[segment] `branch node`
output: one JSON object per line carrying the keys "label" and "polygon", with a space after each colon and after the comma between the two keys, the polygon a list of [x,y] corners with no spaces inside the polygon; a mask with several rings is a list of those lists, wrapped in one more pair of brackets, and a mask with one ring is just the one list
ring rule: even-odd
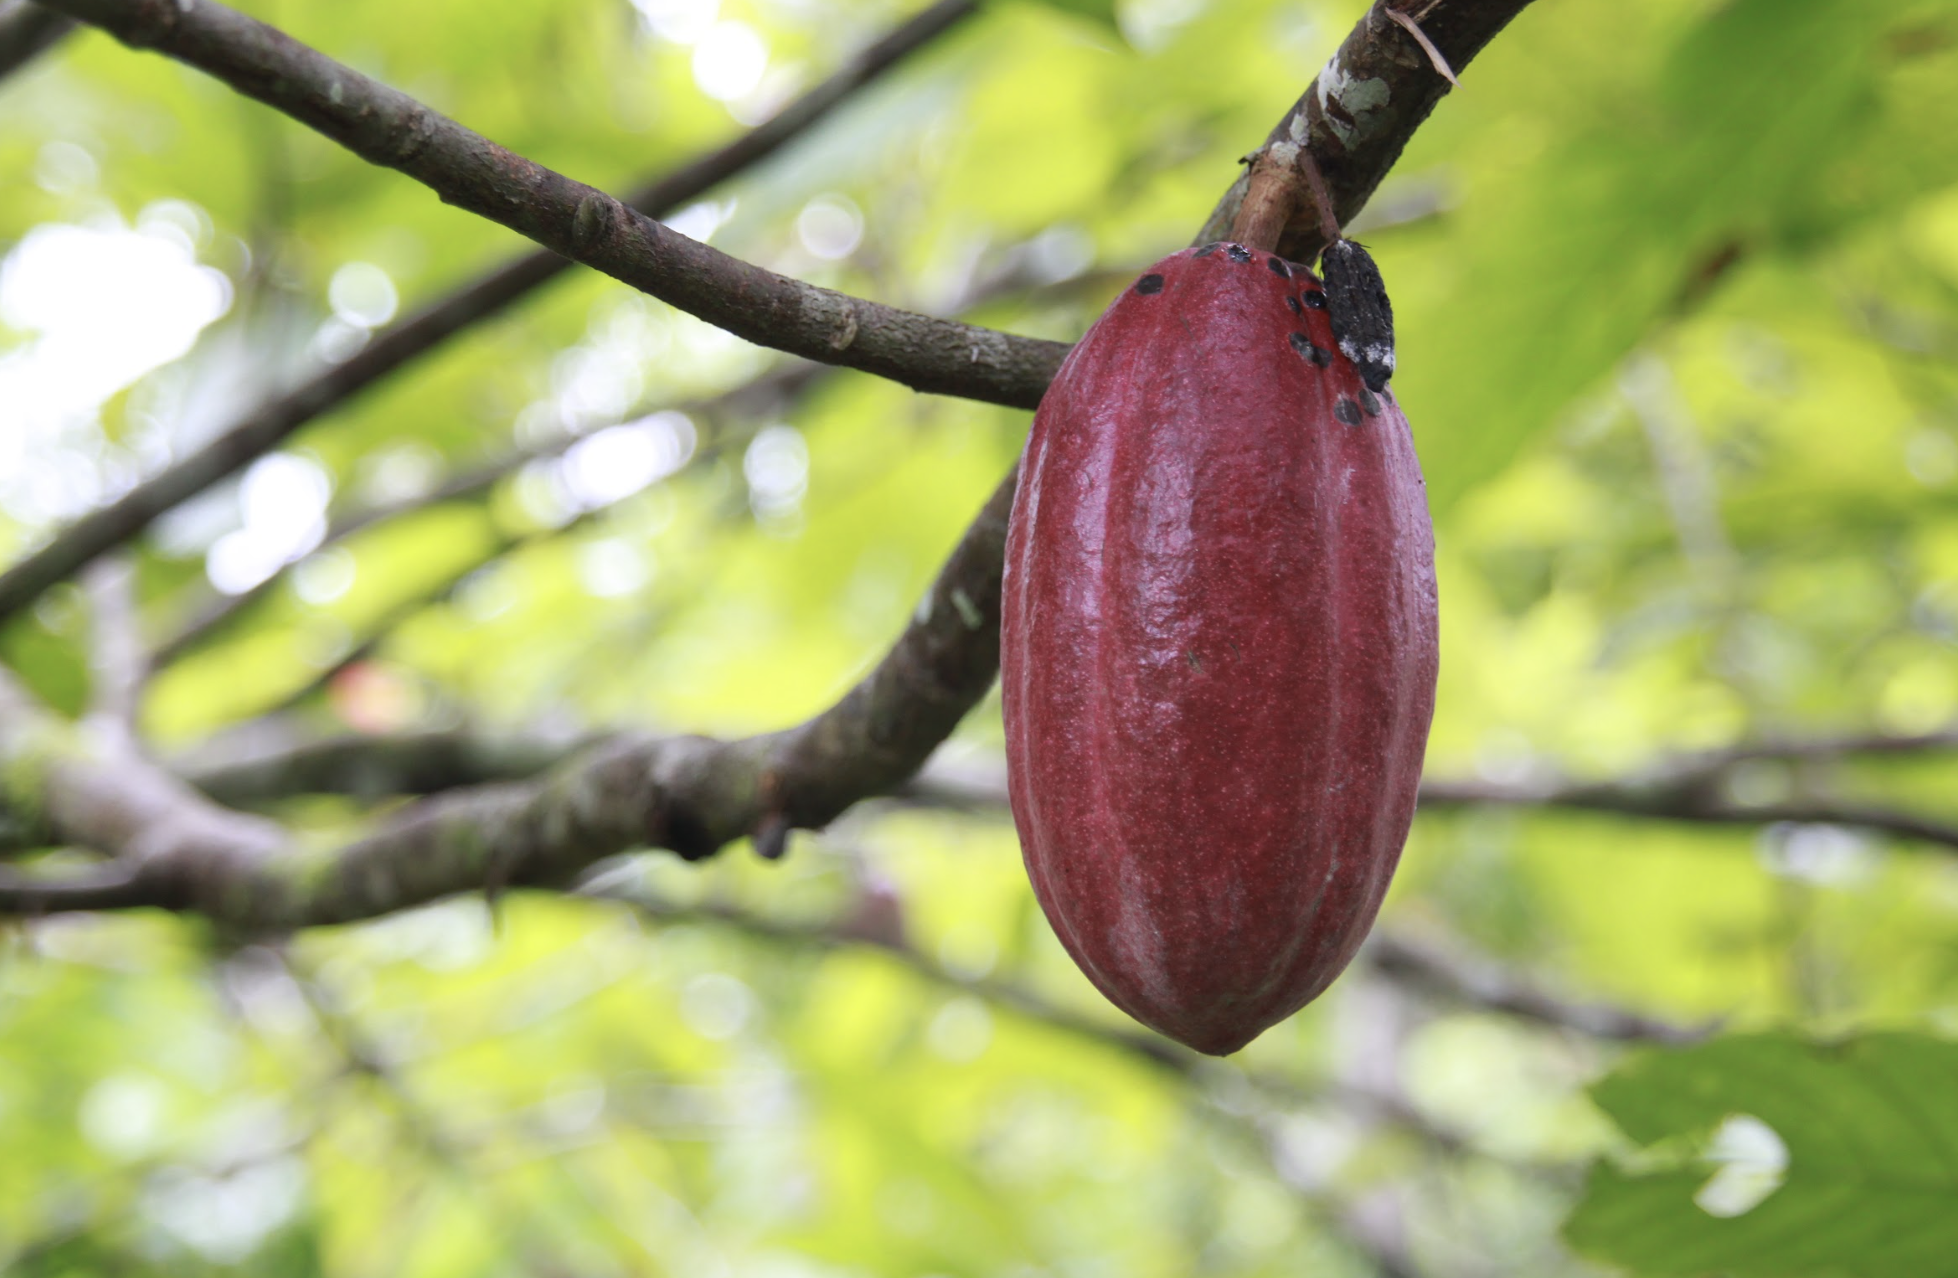
{"label": "branch node", "polygon": [[1280,142],[1268,146],[1251,160],[1247,190],[1232,227],[1230,238],[1247,247],[1266,253],[1274,252],[1302,199],[1295,161],[1303,151],[1296,143]]}
{"label": "branch node", "polygon": [[615,221],[614,200],[600,192],[594,191],[580,200],[576,208],[572,231],[573,244],[581,252],[588,252],[610,234]]}

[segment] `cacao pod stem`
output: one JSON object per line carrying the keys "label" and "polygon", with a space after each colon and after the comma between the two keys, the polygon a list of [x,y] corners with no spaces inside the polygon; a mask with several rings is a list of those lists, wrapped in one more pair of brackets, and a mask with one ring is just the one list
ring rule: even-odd
{"label": "cacao pod stem", "polygon": [[1301,202],[1299,178],[1292,156],[1280,153],[1289,150],[1303,156],[1303,149],[1284,145],[1273,145],[1251,156],[1246,191],[1233,222],[1230,237],[1235,242],[1264,253],[1275,253],[1280,239]]}

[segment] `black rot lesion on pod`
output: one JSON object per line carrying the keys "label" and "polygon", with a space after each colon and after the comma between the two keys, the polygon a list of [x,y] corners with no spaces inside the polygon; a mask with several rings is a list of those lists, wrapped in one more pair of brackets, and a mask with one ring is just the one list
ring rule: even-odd
{"label": "black rot lesion on pod", "polygon": [[1140,294],[1153,295],[1162,292],[1165,284],[1164,276],[1157,273],[1151,273],[1143,276],[1136,282],[1135,291]]}
{"label": "black rot lesion on pod", "polygon": [[1292,332],[1289,336],[1290,344],[1297,353],[1319,368],[1329,367],[1331,360],[1331,353],[1328,349],[1315,345],[1305,333]]}

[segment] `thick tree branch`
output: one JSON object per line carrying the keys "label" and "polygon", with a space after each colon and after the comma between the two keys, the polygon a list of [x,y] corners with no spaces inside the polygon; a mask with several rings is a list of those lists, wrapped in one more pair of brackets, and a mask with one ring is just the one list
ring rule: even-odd
{"label": "thick tree branch", "polygon": [[76,28],[75,20],[26,0],[12,0],[12,3],[0,3],[0,80],[14,72],[51,48]]}
{"label": "thick tree branch", "polygon": [[[158,516],[249,464],[310,422],[457,333],[496,314],[574,264],[548,249],[520,256],[378,334],[356,354],[297,387],[251,408],[206,446],[61,531],[51,542],[0,575],[0,622],[18,613],[50,586],[69,577],[97,555],[140,534]],[[940,0],[869,47],[831,77],[743,136],[648,183],[629,199],[634,208],[652,217],[663,216],[772,154],[830,114],[839,105],[975,10],[977,0]],[[174,3],[152,7],[175,12]],[[106,5],[117,10],[143,7]]]}
{"label": "thick tree branch", "polygon": [[[1725,796],[1725,783],[1733,767],[1750,761],[1830,759],[1958,750],[1958,733],[1931,733],[1905,736],[1876,734],[1754,743],[1661,763],[1641,774],[1615,780],[1558,784],[1510,784],[1432,779],[1424,781],[1420,800],[1424,811],[1482,805],[1586,810],[1642,819],[1715,824],[1826,824],[1861,829],[1958,850],[1958,825],[1887,807],[1817,795],[1770,803],[1745,803]],[[564,739],[541,733],[483,734],[454,728],[389,737],[310,737],[287,727],[180,760],[177,771],[194,785],[230,803],[261,804],[303,793],[416,794],[533,774],[562,759]],[[1005,779],[1001,767],[933,763],[895,792],[901,801],[939,808],[998,811],[1006,806]]]}
{"label": "thick tree branch", "polygon": [[[1327,181],[1339,225],[1351,223],[1398,158],[1405,144],[1451,86],[1436,70],[1429,50],[1387,15],[1389,10],[1413,7],[1395,0],[1377,0],[1290,111],[1275,125],[1263,147],[1286,163],[1301,145],[1308,149]],[[1421,11],[1420,26],[1444,61],[1459,73],[1531,0],[1441,0]],[[1280,253],[1296,261],[1312,261],[1325,243],[1313,209],[1296,208],[1278,245]],[[1196,243],[1226,238],[1247,190],[1248,178],[1241,175],[1204,225]]]}
{"label": "thick tree branch", "polygon": [[731,742],[699,737],[612,739],[534,779],[442,795],[407,808],[352,845],[300,848],[277,825],[221,807],[133,752],[91,750],[8,676],[0,675],[0,776],[8,803],[38,810],[51,838],[110,854],[137,874],[134,883],[34,884],[0,880],[0,914],[62,909],[61,896],[87,901],[67,908],[145,905],[198,912],[241,929],[269,931],[367,918],[463,891],[524,884],[562,885],[597,860],[639,847],[666,847],[690,858],[705,857],[738,836],[823,826],[864,795],[887,791],[907,778],[989,688],[997,665],[999,568],[1014,479],[1010,473],[956,549],[905,631],[881,663],[835,706],[796,728]]}

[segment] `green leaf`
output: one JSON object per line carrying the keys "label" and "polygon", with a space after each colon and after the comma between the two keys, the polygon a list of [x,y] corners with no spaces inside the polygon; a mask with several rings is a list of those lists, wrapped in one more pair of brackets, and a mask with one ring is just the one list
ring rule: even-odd
{"label": "green leaf", "polygon": [[[1723,1039],[1683,1050],[1634,1057],[1593,1089],[1593,1097],[1631,1139],[1652,1149],[1640,1167],[1596,1166],[1565,1233],[1574,1247],[1600,1260],[1651,1275],[1907,1275],[1930,1278],[1958,1271],[1958,1044],[1906,1033],[1886,1033],[1827,1043],[1768,1033]],[[1764,1196],[1728,1197],[1736,1168],[1710,1169],[1733,1142],[1708,1137],[1760,1129],[1751,1118],[1771,1129],[1787,1150],[1781,1181]]]}

